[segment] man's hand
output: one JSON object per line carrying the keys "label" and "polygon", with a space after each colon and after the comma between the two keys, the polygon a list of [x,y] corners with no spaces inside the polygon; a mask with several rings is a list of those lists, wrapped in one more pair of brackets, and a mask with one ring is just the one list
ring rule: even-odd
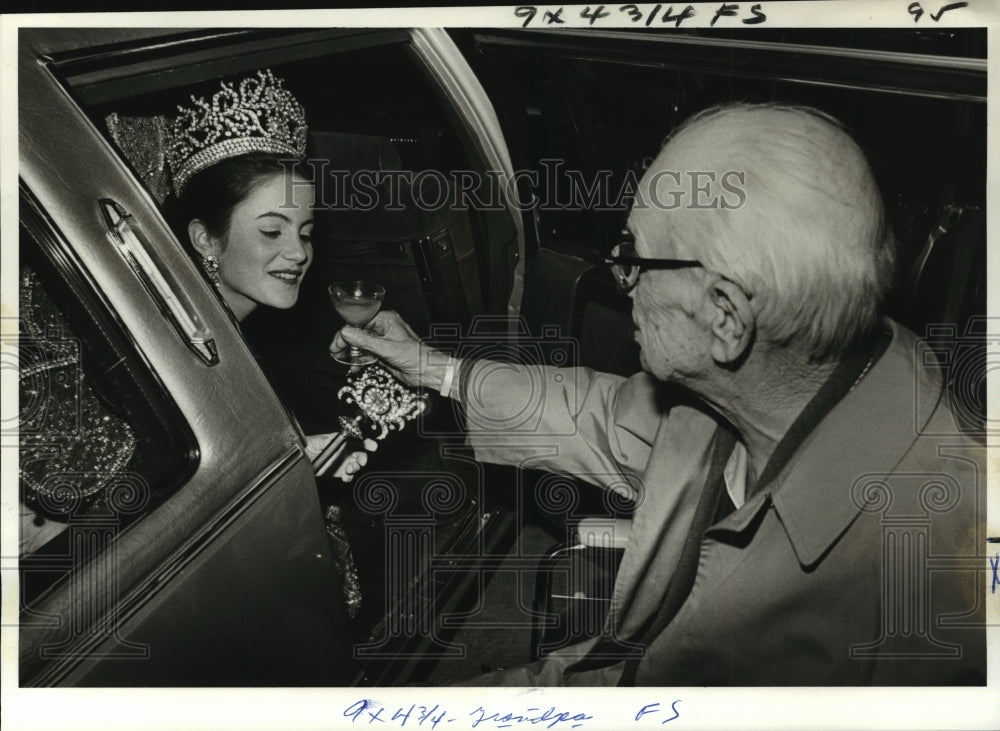
{"label": "man's hand", "polygon": [[338,352],[348,345],[355,345],[371,352],[379,357],[384,365],[402,382],[411,386],[426,387],[440,390],[443,381],[448,355],[424,345],[403,319],[395,311],[384,311],[377,314],[365,329],[346,326],[336,334],[330,348],[331,353]]}

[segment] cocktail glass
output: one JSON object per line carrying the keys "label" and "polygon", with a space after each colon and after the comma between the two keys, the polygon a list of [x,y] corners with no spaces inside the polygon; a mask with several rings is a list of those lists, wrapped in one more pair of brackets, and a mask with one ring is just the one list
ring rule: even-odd
{"label": "cocktail glass", "polygon": [[[385,288],[378,284],[361,280],[332,283],[328,290],[334,307],[340,316],[350,325],[360,328],[365,327],[379,311],[385,295]],[[350,346],[332,356],[341,363],[354,367],[369,365],[379,360],[376,356],[354,345]]]}

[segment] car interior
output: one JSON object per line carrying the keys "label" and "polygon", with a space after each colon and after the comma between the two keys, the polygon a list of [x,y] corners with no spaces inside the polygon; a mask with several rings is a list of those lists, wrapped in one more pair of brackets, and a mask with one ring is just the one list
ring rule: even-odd
{"label": "car interior", "polygon": [[[515,170],[540,171],[542,184],[519,189],[520,200],[535,200],[525,211],[524,296],[512,339],[507,314],[517,258],[517,230],[503,207],[428,205],[454,196],[462,170],[489,178],[481,152],[426,70],[416,64],[406,31],[271,30],[179,31],[174,44],[137,41],[53,61],[54,72],[156,201],[184,244],[167,196],[160,200],[154,171],[114,132],[110,119],[168,117],[192,96],[213,93],[220,79],[239,79],[256,69],[272,68],[308,111],[308,151],[318,183],[314,260],[295,308],[255,312],[242,326],[243,335],[278,395],[307,434],[332,431],[347,407],[338,396],[346,375],[326,350],[340,323],[326,289],[337,280],[372,279],[386,286],[385,309],[397,310],[419,335],[461,354],[488,353],[628,375],[640,370],[627,299],[598,260],[616,246],[630,203],[628,180],[640,176],[671,130],[697,110],[729,100],[790,102],[815,106],[840,119],[870,157],[900,245],[901,268],[888,311],[950,358],[955,410],[969,434],[985,443],[986,30],[970,29],[915,33],[858,30],[672,33],[544,32],[456,29],[450,33],[495,106]],[[383,443],[353,485],[319,479],[322,508],[338,510],[356,563],[364,602],[352,622],[354,684],[444,684],[524,662],[600,632],[632,507],[629,499],[563,475],[477,464],[462,440],[462,414],[447,400],[434,398],[428,415]],[[114,326],[88,337],[82,330],[101,319],[33,254],[29,213],[21,244],[23,265],[35,268],[85,346],[82,383],[100,404],[135,427],[139,445],[131,459],[153,461],[153,495],[134,519],[183,482],[187,449],[183,418],[160,399],[127,357],[116,360]],[[608,170],[609,205],[580,206],[545,184],[545,174],[570,185],[552,160],[592,181]],[[62,536],[24,553],[37,562],[59,551]],[[28,600],[65,578],[65,571],[29,593]]]}

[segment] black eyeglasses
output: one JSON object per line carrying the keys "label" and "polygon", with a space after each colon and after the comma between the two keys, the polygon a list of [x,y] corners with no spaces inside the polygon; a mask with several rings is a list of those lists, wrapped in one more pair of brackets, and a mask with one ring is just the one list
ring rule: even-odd
{"label": "black eyeglasses", "polygon": [[621,232],[622,241],[612,249],[611,255],[602,258],[605,265],[610,266],[612,274],[620,291],[627,294],[636,284],[640,274],[643,270],[652,269],[667,270],[688,268],[703,267],[702,263],[696,260],[666,259],[636,257],[634,236],[629,230],[625,229]]}

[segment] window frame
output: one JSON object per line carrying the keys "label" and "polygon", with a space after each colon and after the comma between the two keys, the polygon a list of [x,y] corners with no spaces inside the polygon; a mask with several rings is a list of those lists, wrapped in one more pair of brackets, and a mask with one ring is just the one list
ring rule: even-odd
{"label": "window frame", "polygon": [[[151,501],[143,513],[125,522],[118,531],[119,536],[133,527],[171,495],[183,487],[198,470],[201,459],[200,447],[188,420],[116,312],[60,230],[25,183],[21,181],[19,186],[20,222],[59,281],[54,286],[62,288],[76,300],[80,309],[68,319],[86,320],[94,326],[85,336],[76,331],[73,336],[89,341],[91,347],[108,350],[118,356],[135,388],[148,407],[150,414],[163,429],[175,454],[177,470],[159,475],[151,486]],[[26,610],[63,586],[70,576],[68,571],[29,600]],[[20,560],[29,564],[34,553]]]}

